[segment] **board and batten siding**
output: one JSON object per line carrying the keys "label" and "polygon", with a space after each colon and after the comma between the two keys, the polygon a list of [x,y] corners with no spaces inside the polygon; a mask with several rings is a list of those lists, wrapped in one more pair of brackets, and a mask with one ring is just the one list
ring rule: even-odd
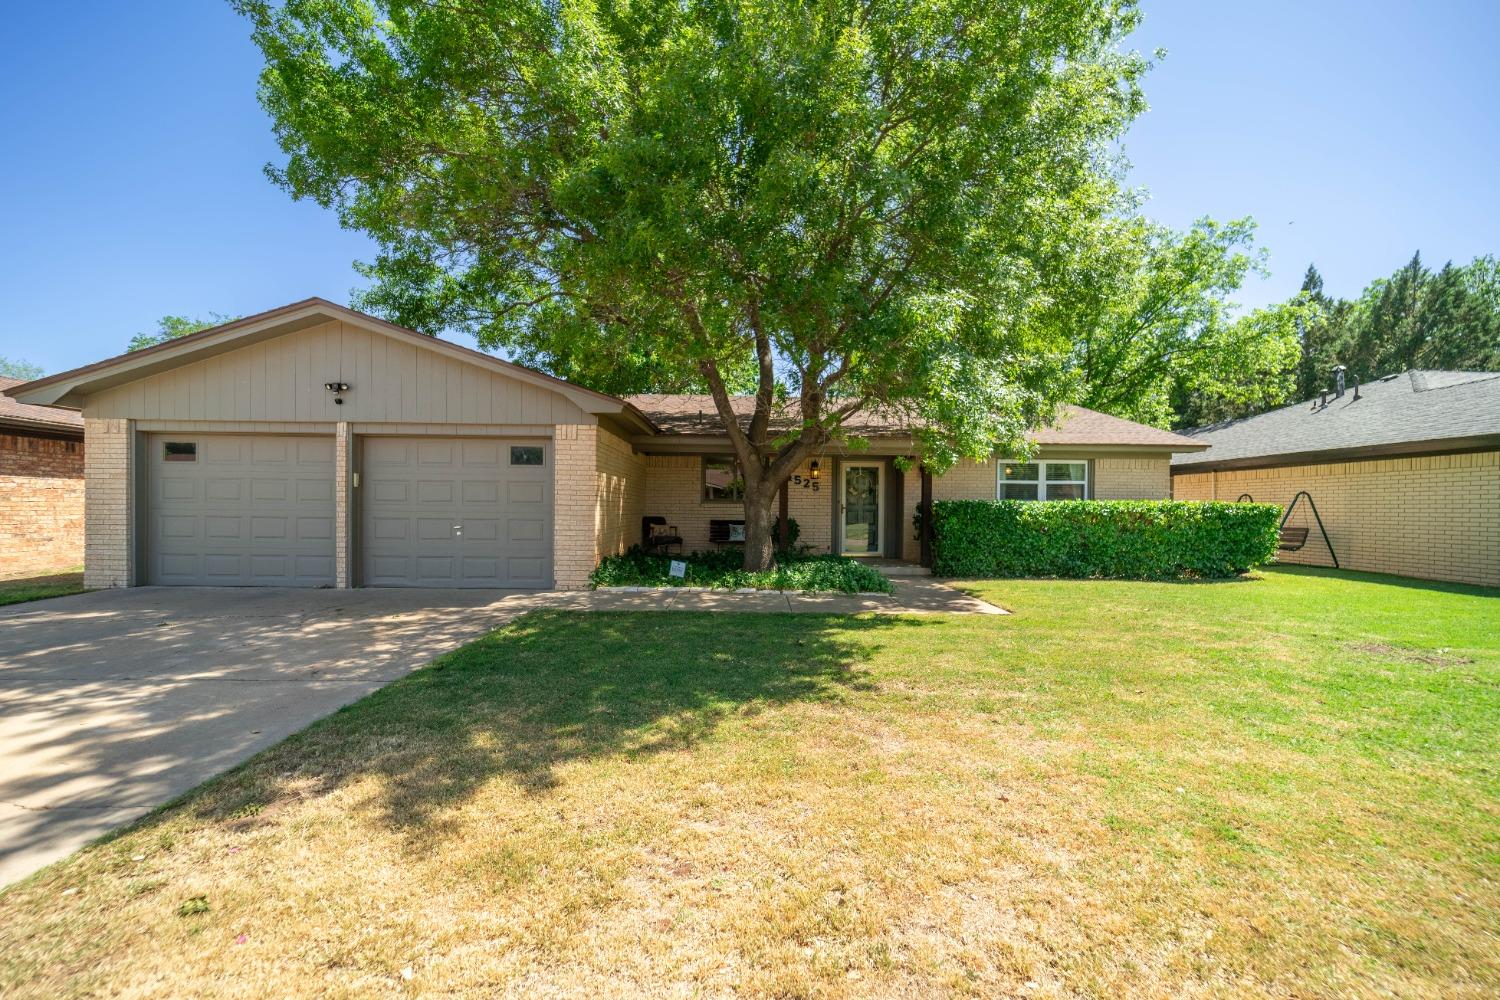
{"label": "board and batten siding", "polygon": [[[383,422],[485,425],[545,425],[591,423],[593,419],[563,395],[399,339],[339,321],[331,321],[103,390],[91,396],[84,408],[86,418],[150,421],[261,421],[282,423]],[[326,382],[346,382],[352,386],[337,406]]]}

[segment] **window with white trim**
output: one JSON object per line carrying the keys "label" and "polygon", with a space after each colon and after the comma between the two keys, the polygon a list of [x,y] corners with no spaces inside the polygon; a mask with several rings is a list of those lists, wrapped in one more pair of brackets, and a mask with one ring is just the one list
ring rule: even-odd
{"label": "window with white trim", "polygon": [[997,465],[997,498],[1013,500],[1080,500],[1088,497],[1088,463],[1084,461],[1041,461],[1025,462],[1003,461]]}

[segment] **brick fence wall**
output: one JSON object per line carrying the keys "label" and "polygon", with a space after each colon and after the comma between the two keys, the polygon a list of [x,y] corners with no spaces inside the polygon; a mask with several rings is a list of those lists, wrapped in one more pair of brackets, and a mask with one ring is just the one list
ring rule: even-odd
{"label": "brick fence wall", "polygon": [[[1500,451],[1257,469],[1183,474],[1173,476],[1174,496],[1180,499],[1233,501],[1246,492],[1256,501],[1286,505],[1302,489],[1312,496],[1343,568],[1500,587]],[[1310,528],[1307,545],[1299,551],[1279,553],[1280,562],[1328,566],[1333,564],[1305,502],[1294,513],[1290,524]]]}
{"label": "brick fence wall", "polygon": [[84,562],[84,446],[81,441],[52,439],[21,434],[0,434],[0,578],[72,568]]}

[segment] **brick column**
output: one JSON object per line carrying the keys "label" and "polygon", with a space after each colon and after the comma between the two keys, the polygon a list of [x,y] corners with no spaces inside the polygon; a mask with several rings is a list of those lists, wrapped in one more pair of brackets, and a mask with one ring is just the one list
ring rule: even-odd
{"label": "brick column", "polygon": [[353,520],[351,514],[353,509],[352,478],[351,473],[353,466],[353,439],[349,422],[337,422],[335,434],[335,587],[348,588],[352,586],[352,576],[350,561],[353,549]]}
{"label": "brick column", "polygon": [[593,425],[563,424],[554,426],[553,454],[554,492],[554,574],[556,587],[560,589],[585,589],[588,585],[588,577],[597,562],[598,550],[597,526],[598,506],[596,474],[597,456],[597,427]]}
{"label": "brick column", "polygon": [[135,586],[136,582],[135,488],[136,484],[134,422],[126,419],[85,419],[85,586],[94,589]]}

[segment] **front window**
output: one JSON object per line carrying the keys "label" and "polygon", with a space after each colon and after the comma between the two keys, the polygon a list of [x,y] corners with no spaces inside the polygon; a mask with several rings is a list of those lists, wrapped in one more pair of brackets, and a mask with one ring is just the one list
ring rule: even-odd
{"label": "front window", "polygon": [[736,460],[728,457],[710,457],[703,460],[703,499],[708,502],[743,502],[745,484]]}
{"label": "front window", "polygon": [[1080,500],[1087,498],[1087,461],[1061,461],[1015,462],[1006,461],[999,463],[997,489],[999,499],[1016,500]]}

